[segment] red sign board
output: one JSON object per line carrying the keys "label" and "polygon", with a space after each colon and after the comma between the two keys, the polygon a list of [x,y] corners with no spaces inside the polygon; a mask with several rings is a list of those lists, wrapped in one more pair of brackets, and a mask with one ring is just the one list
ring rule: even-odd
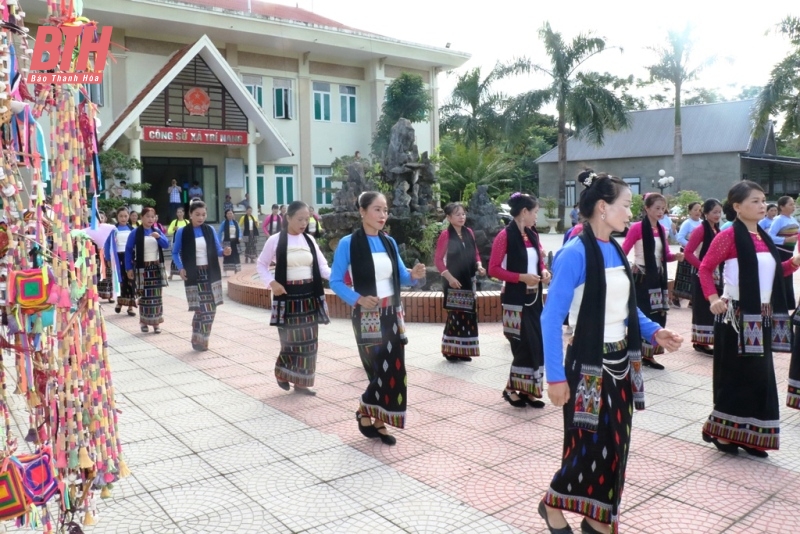
{"label": "red sign board", "polygon": [[166,127],[159,127],[143,126],[144,141],[167,143],[179,143],[200,144],[223,145],[246,145],[248,142],[248,132],[240,131],[184,128]]}

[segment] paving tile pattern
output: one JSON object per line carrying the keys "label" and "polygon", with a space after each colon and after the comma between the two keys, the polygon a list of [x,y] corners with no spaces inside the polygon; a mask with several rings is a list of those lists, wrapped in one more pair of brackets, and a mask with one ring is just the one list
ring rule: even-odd
{"label": "paving tile pattern", "polygon": [[[120,432],[132,477],[118,483],[112,499],[101,502],[97,526],[85,528],[90,533],[468,533],[538,533],[547,531],[535,508],[560,462],[562,414],[548,403],[544,409],[511,407],[500,398],[512,356],[499,324],[480,324],[482,356],[469,363],[449,364],[438,354],[442,324],[408,324],[409,415],[407,429],[395,432],[399,443],[391,448],[359,435],[354,414],[365,380],[348,321],[336,320],[321,329],[315,398],[279,390],[272,369],[279,347],[277,330],[268,325],[268,312],[227,301],[218,311],[208,353],[193,352],[189,344],[191,314],[186,311],[182,283],[176,282],[165,290],[165,319],[162,335],[139,333],[136,319],[105,310],[109,326],[109,343],[120,410]],[[700,440],[701,425],[711,409],[711,358],[693,351],[688,341],[680,352],[663,356],[666,371],[645,370],[649,409],[634,414],[632,446],[622,510],[621,532],[651,533],[782,532],[796,528],[800,507],[800,413],[782,407],[781,449],[764,460],[725,456]],[[691,312],[686,308],[670,311],[668,325],[689,340]],[[777,354],[775,360],[779,391],[785,392],[789,355]],[[15,433],[28,432],[22,405],[11,395]],[[578,528],[579,518],[570,516],[572,528]]]}

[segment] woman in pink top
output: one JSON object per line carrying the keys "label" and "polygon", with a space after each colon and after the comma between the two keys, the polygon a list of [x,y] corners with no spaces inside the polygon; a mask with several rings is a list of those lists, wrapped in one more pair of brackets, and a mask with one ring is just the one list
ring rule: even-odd
{"label": "woman in pink top", "polygon": [[479,346],[475,290],[475,274],[485,275],[472,230],[465,227],[466,217],[465,208],[459,203],[449,203],[444,210],[450,225],[439,236],[435,253],[435,264],[443,279],[444,302],[443,307],[449,311],[442,339],[442,354],[450,362],[469,361],[480,354]]}
{"label": "woman in pink top", "polygon": [[[744,180],[737,183],[730,189],[726,204],[734,209],[737,215],[732,227],[722,231],[715,237],[700,266],[699,276],[704,295],[709,302],[711,312],[717,316],[714,333],[713,396],[714,407],[703,428],[703,439],[714,444],[722,452],[737,454],[739,446],[748,454],[762,458],[768,456],[767,450],[779,449],[780,415],[773,356],[773,351],[786,352],[790,350],[790,322],[783,278],[794,273],[800,265],[800,255],[796,255],[782,262],[777,248],[768,234],[757,224],[766,215],[766,202],[763,189],[754,182]],[[724,262],[723,291],[720,295],[714,279],[714,272]],[[788,405],[792,406],[792,382],[790,378]],[[798,357],[793,355],[794,365]]]}
{"label": "woman in pink top", "polygon": [[[636,290],[637,307],[652,320],[664,327],[669,306],[667,278],[667,262],[683,261],[684,253],[672,254],[667,241],[667,232],[659,222],[666,209],[666,200],[660,193],[649,193],[645,199],[645,209],[646,215],[643,220],[632,225],[621,247],[626,255],[633,249],[635,258],[632,268]],[[657,369],[665,369],[653,356],[663,353],[663,348],[652,345],[649,340],[643,340],[642,347],[643,365]]]}
{"label": "woman in pink top", "polygon": [[497,236],[493,243],[489,267],[489,275],[504,281],[501,297],[504,333],[510,343],[513,359],[507,384],[501,396],[514,407],[524,407],[528,404],[536,408],[543,408],[545,404],[541,400],[543,388],[543,349],[541,325],[542,301],[542,283],[549,283],[550,275],[543,262],[544,254],[535,226],[539,204],[536,198],[526,194],[514,193],[508,201],[513,219]]}

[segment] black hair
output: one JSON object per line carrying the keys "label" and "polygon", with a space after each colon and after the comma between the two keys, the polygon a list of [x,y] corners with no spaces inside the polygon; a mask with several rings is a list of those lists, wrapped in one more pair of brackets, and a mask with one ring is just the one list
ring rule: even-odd
{"label": "black hair", "polygon": [[302,201],[298,200],[294,201],[288,205],[286,214],[286,218],[292,217],[300,210],[304,208],[308,208],[308,205]]}
{"label": "black hair", "polygon": [[578,175],[578,181],[586,187],[580,194],[579,201],[579,213],[586,220],[592,219],[597,203],[602,200],[609,204],[613,204],[617,199],[624,188],[630,188],[630,186],[620,178],[603,173],[595,174],[591,169],[587,169]]}
{"label": "black hair", "polygon": [[230,212],[232,214],[234,213],[232,209],[226,209],[224,213],[224,217],[227,218],[227,214]]}
{"label": "black hair", "polygon": [[273,204],[271,208],[273,210],[278,209],[281,207],[277,204]]}
{"label": "black hair", "polygon": [[189,214],[193,213],[196,209],[202,208],[206,208],[206,204],[202,201],[198,200],[190,204],[189,209]]}
{"label": "black hair", "polygon": [[458,202],[453,202],[446,205],[444,209],[445,216],[453,215],[460,207],[466,214],[466,209],[462,203]]}
{"label": "black hair", "polygon": [[767,206],[767,211],[768,211],[773,208],[778,209],[778,205],[774,203],[769,203]]}
{"label": "black hair", "polygon": [[781,208],[785,207],[792,199],[792,197],[790,196],[783,196],[781,197],[780,197],[777,203],[778,207]]}
{"label": "black hair", "polygon": [[523,209],[534,210],[539,204],[538,199],[534,196],[526,194],[515,193],[508,199],[508,204],[510,207],[510,213],[512,217],[517,217]]}
{"label": "black hair", "polygon": [[666,204],[666,198],[662,194],[658,193],[649,193],[645,198],[645,207],[648,208],[652,207],[657,201],[664,201]]}
{"label": "black hair", "polygon": [[383,196],[383,194],[379,192],[373,191],[363,191],[359,196],[357,202],[359,208],[362,209],[367,210],[372,203],[380,196]]}
{"label": "black hair", "polygon": [[127,185],[127,184],[125,180],[121,180],[123,181],[120,181],[120,185]]}
{"label": "black hair", "polygon": [[[736,217],[736,212],[733,206],[736,203],[743,203],[750,195],[753,190],[754,190],[764,193],[763,188],[757,183],[747,180],[743,180],[738,182],[730,188],[727,199],[723,205],[723,211],[727,220],[732,222]],[[792,198],[790,197],[782,197],[779,201],[785,198]]]}
{"label": "black hair", "polygon": [[154,208],[149,206],[145,207],[144,207],[141,212],[141,216],[144,217],[144,215],[152,211],[155,216],[156,212]]}
{"label": "black hair", "polygon": [[722,203],[718,199],[714,198],[709,198],[703,203],[702,208],[702,212],[704,217],[718,206],[722,207]]}
{"label": "black hair", "polygon": [[695,207],[693,206],[701,205],[701,202],[695,201],[690,203],[689,203],[687,207],[688,208],[687,211],[689,212]]}
{"label": "black hair", "polygon": [[120,206],[116,211],[116,215],[123,211],[128,212],[128,208],[125,206]]}

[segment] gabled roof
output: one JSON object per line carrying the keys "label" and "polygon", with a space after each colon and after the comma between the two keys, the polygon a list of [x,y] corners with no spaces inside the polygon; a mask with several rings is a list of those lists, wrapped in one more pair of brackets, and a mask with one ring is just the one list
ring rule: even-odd
{"label": "gabled roof", "polygon": [[[674,145],[674,107],[650,110],[629,112],[630,128],[618,131],[606,131],[603,146],[597,146],[584,139],[572,137],[567,144],[567,161],[588,161],[673,155]],[[741,153],[750,151],[752,141],[750,112],[755,100],[741,101],[681,107],[683,154],[730,153]],[[555,163],[559,160],[557,146],[536,160],[537,163]]]}
{"label": "gabled roof", "polygon": [[227,90],[248,119],[252,121],[263,140],[259,145],[259,161],[271,161],[293,155],[292,151],[279,133],[270,123],[260,107],[246,89],[239,78],[208,37],[204,35],[196,43],[187,46],[176,52],[133,100],[111,126],[108,131],[101,139],[102,148],[107,151],[134,122],[139,116],[167,86],[196,56],[200,56]]}

